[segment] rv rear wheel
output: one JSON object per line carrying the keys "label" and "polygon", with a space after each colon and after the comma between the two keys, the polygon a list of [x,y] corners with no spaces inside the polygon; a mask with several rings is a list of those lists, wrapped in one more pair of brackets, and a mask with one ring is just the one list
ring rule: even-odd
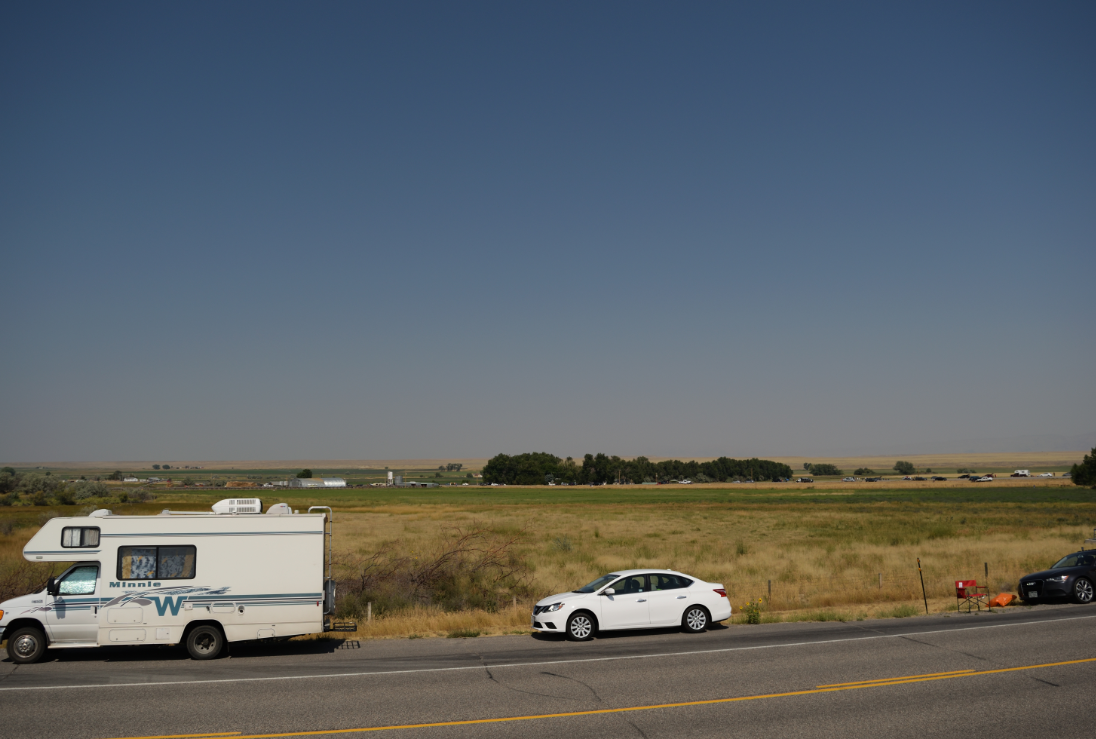
{"label": "rv rear wheel", "polygon": [[46,636],[40,629],[33,627],[24,627],[18,629],[8,636],[7,643],[7,654],[12,661],[19,664],[33,663],[41,659],[46,649]]}
{"label": "rv rear wheel", "polygon": [[222,650],[224,643],[224,638],[220,630],[213,626],[207,625],[202,625],[193,629],[188,636],[186,643],[187,649],[191,657],[196,660],[206,660],[215,658]]}

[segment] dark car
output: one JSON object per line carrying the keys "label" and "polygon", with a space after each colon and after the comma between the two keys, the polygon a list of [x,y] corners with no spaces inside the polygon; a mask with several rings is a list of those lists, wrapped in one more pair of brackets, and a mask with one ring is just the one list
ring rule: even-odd
{"label": "dark car", "polygon": [[946,477],[940,476],[934,476],[930,479],[933,481],[946,481],[947,479]]}
{"label": "dark car", "polygon": [[814,481],[812,478],[802,477],[798,478],[797,478],[796,482],[799,483],[813,483]]}
{"label": "dark car", "polygon": [[1019,592],[1021,599],[1030,604],[1057,598],[1069,597],[1076,603],[1088,604],[1094,600],[1094,583],[1096,583],[1096,551],[1081,551],[1065,556],[1046,571],[1038,572],[1022,577],[1019,583]]}

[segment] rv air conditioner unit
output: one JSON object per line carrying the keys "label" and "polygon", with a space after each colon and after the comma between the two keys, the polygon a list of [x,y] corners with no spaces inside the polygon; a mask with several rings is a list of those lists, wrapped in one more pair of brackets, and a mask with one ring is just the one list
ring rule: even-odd
{"label": "rv air conditioner unit", "polygon": [[212,506],[213,512],[217,514],[258,514],[262,512],[262,504],[260,499],[254,498],[246,498],[244,499],[227,499],[219,501]]}

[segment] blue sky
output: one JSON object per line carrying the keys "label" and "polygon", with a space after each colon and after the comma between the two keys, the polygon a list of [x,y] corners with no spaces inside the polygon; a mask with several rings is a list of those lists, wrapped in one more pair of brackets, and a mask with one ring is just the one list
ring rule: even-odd
{"label": "blue sky", "polygon": [[842,455],[1081,447],[1096,443],[1096,393],[1092,390],[1096,193],[1096,8],[1087,4],[976,3],[956,4],[335,3],[5,4],[0,10],[0,341],[0,460],[457,458],[529,451],[661,456]]}

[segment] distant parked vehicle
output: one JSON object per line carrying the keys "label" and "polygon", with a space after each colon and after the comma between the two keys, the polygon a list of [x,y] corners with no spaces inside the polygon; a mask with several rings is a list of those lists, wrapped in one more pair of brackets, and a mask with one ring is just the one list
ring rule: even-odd
{"label": "distant parked vehicle", "polygon": [[926,481],[926,477],[916,476],[912,477],[913,481]]}
{"label": "distant parked vehicle", "polygon": [[1030,473],[1029,470],[1023,469],[1019,469],[1014,471],[1009,477],[1030,477]]}
{"label": "distant parked vehicle", "polygon": [[1067,472],[1062,475],[1062,478],[1071,478],[1072,476],[1071,472]]}
{"label": "distant parked vehicle", "polygon": [[1053,478],[1055,474],[1051,472],[1047,472],[1045,473],[1040,474],[1036,477],[1043,478]]}
{"label": "distant parked vehicle", "polygon": [[994,481],[994,478],[990,476],[984,476],[976,478],[975,479],[972,475],[971,480],[973,482],[990,482]]}
{"label": "distant parked vehicle", "polygon": [[809,478],[801,477],[796,479],[797,484],[798,483],[812,483],[815,481],[811,478]]}
{"label": "distant parked vehicle", "polygon": [[930,479],[933,481],[946,481],[947,479],[946,477],[940,476],[934,476]]}
{"label": "distant parked vehicle", "polygon": [[853,477],[846,477],[841,481],[846,482],[855,482],[857,478]]}

